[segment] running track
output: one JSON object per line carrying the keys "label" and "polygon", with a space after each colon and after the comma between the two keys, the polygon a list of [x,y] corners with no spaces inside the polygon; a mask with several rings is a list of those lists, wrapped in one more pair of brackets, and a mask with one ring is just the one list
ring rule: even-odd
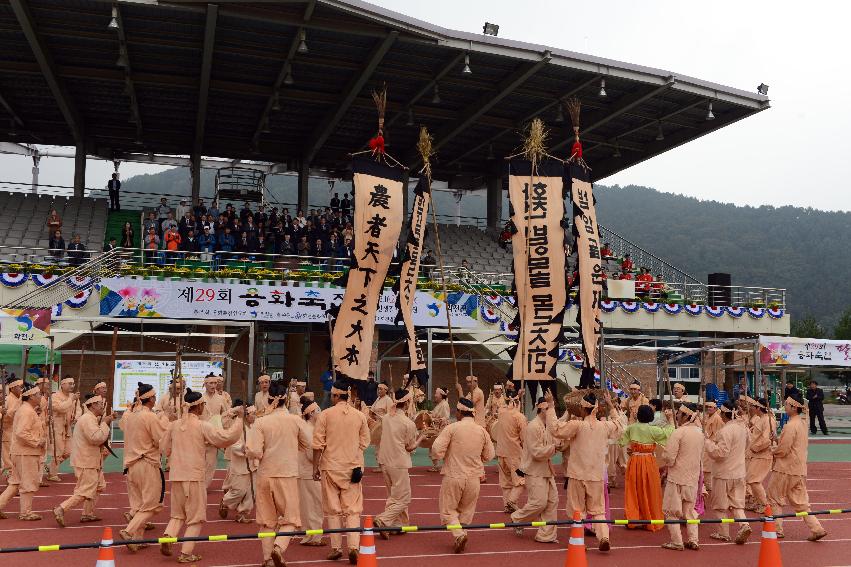
{"label": "running track", "polygon": [[[516,537],[511,530],[473,531],[464,555],[453,555],[451,534],[440,532],[426,532],[395,536],[388,542],[376,537],[379,563],[393,567],[403,567],[438,564],[442,567],[484,567],[535,563],[539,566],[563,566],[569,528],[559,528],[560,544],[540,544],[532,541],[533,530],[529,529],[523,539]],[[112,526],[117,540],[126,504],[126,486],[121,474],[107,474],[108,488],[99,501],[99,512],[105,521],[100,524],[78,524],[79,510],[66,513],[69,528],[61,529],[55,524],[50,510],[73,491],[73,475],[63,474],[63,482],[41,490],[35,500],[35,508],[45,518],[39,522],[21,522],[16,519],[17,502],[13,501],[7,511],[11,513],[9,519],[0,521],[0,547],[59,544],[99,541],[104,524]],[[719,544],[707,538],[715,526],[701,527],[699,552],[673,552],[661,550],[658,546],[667,540],[667,530],[654,533],[612,527],[612,552],[605,554],[597,553],[594,538],[587,539],[589,566],[594,567],[643,567],[668,562],[673,565],[688,560],[690,567],[713,566],[757,566],[760,526],[755,526],[751,542],[745,546]],[[830,516],[821,518],[830,535],[819,543],[805,542],[807,531],[800,520],[787,520],[781,547],[785,564],[812,567],[833,567],[851,564],[851,516]],[[851,463],[810,463],[808,484],[814,509],[851,507]],[[195,551],[204,557],[198,564],[207,567],[247,567],[261,564],[260,544],[257,540],[199,544]],[[440,523],[437,507],[440,475],[416,467],[412,472],[414,498],[411,508],[411,524],[432,525]],[[17,567],[63,563],[67,565],[94,565],[98,550],[72,550],[68,551],[0,555],[2,567]],[[209,499],[208,519],[203,535],[258,532],[258,527],[219,519],[217,512],[223,471],[218,471]],[[505,522],[495,468],[490,466],[474,522]],[[176,565],[176,559],[161,556],[156,545],[134,555],[123,548],[116,548],[117,567]],[[288,565],[331,564],[324,559],[329,547],[303,547],[293,543],[286,554]],[[379,473],[367,472],[364,478],[366,513],[376,514],[382,510],[385,490]],[[614,489],[611,496],[614,516],[622,519],[622,489]],[[168,521],[164,512],[154,519],[158,530],[146,533],[158,537]],[[559,518],[564,520],[564,494],[561,490]]]}

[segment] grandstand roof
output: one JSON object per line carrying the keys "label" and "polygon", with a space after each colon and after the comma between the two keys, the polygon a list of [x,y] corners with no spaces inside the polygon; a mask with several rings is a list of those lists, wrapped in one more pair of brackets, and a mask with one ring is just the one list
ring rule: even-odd
{"label": "grandstand roof", "polygon": [[[429,126],[439,153],[435,178],[475,179],[498,166],[496,158],[515,152],[522,124],[538,115],[551,127],[551,153],[566,155],[572,133],[568,116],[558,123],[558,100],[575,95],[583,101],[582,124],[585,152],[597,180],[769,107],[767,97],[666,71],[538,45],[446,29],[356,0],[270,0],[247,3],[220,0],[214,5],[192,0],[131,0],[117,2],[118,30],[108,28],[113,2],[98,0],[0,0],[0,141],[68,145],[84,142],[87,152],[109,158],[134,153],[194,155],[289,163],[301,161],[332,172],[346,169],[349,152],[361,149],[376,130],[376,113],[370,92],[386,82],[389,95],[386,138],[389,152],[408,165],[416,165],[413,150],[420,123]],[[462,73],[465,54],[469,55],[471,74]],[[298,51],[302,34],[309,51]],[[710,101],[715,120],[705,119]],[[603,78],[607,97],[598,96]],[[440,102],[432,101],[437,86]],[[407,125],[411,110],[415,125]]]}

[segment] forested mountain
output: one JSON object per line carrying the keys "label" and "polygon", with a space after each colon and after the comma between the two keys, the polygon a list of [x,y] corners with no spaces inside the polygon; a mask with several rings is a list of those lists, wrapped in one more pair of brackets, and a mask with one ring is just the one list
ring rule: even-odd
{"label": "forested mountain", "polygon": [[[828,212],[798,207],[744,207],[661,192],[640,186],[610,187],[599,185],[596,190],[600,223],[666,260],[703,280],[712,272],[730,272],[735,285],[787,288],[788,308],[793,317],[812,313],[828,330],[835,325],[841,312],[851,305],[851,213]],[[139,176],[126,180],[124,190],[179,195],[189,195],[188,168],[176,168],[159,174]],[[281,203],[296,202],[295,178],[290,176],[272,176],[267,179],[273,201]],[[311,201],[318,205],[326,204],[333,192],[343,193],[350,190],[350,183],[338,183],[332,188],[324,179],[310,179]],[[466,195],[461,202],[461,215],[469,217],[485,217],[484,193]],[[449,193],[438,193],[436,203],[442,222],[457,211],[455,198]],[[213,195],[214,171],[203,170],[202,195]],[[503,205],[503,216],[507,216],[507,205]]]}

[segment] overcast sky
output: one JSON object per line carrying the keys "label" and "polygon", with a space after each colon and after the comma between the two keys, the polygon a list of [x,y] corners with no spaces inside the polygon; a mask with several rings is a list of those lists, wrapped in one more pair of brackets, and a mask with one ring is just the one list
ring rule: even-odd
{"label": "overcast sky", "polygon": [[[762,82],[769,85],[772,108],[601,181],[607,184],[639,184],[665,191],[734,203],[811,206],[818,209],[851,211],[851,193],[845,165],[848,159],[847,133],[851,130],[851,114],[846,107],[851,97],[851,76],[847,72],[849,3],[820,1],[804,6],[784,0],[768,4],[756,2],[704,2],[611,0],[605,3],[528,0],[518,2],[483,0],[432,0],[428,1],[372,0],[384,7],[449,28],[479,33],[485,20],[500,24],[500,37],[533,42],[654,67],[752,91]],[[52,158],[42,161],[41,183],[71,185],[74,160]],[[0,156],[0,180],[29,181],[31,162],[20,156]],[[104,186],[112,164],[88,162],[87,186]],[[123,164],[121,177],[157,169],[149,166]]]}

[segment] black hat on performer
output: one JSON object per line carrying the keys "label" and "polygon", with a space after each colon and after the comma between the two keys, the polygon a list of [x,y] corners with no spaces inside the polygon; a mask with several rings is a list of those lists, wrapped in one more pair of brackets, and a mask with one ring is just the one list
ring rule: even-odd
{"label": "black hat on performer", "polygon": [[201,403],[202,393],[194,391],[187,387],[184,397],[184,402],[188,404],[190,407]]}
{"label": "black hat on performer", "polygon": [[410,399],[412,395],[410,391],[404,388],[400,388],[395,391],[394,395],[395,401],[397,404],[406,402]]}
{"label": "black hat on performer", "polygon": [[467,398],[460,398],[456,407],[457,410],[466,413],[475,414],[475,407],[473,401]]}

